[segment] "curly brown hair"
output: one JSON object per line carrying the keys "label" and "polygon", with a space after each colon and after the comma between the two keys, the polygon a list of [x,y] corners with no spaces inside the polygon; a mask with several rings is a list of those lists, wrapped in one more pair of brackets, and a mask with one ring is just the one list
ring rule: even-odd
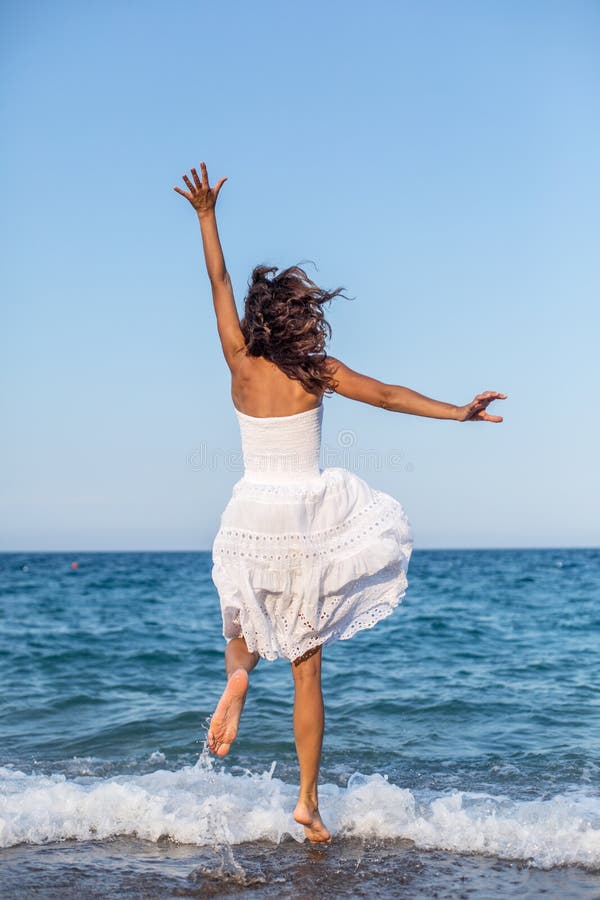
{"label": "curly brown hair", "polygon": [[346,297],[341,287],[331,292],[318,287],[298,264],[279,271],[275,266],[258,265],[252,271],[245,300],[244,316],[240,323],[247,351],[251,356],[262,357],[272,362],[290,378],[300,381],[308,393],[333,393],[335,381],[327,368],[326,340],[331,337],[331,328],[324,315],[323,305],[338,296]]}

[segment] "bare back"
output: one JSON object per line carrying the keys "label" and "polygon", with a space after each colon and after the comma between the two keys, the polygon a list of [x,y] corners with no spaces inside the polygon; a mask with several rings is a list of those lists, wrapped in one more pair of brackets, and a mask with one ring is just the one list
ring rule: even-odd
{"label": "bare back", "polygon": [[292,379],[274,364],[263,357],[253,357],[242,350],[236,356],[235,362],[231,367],[232,378],[231,385],[231,395],[234,406],[241,412],[250,416],[263,417],[292,415],[317,407],[321,401],[322,395],[307,392],[299,381]]}

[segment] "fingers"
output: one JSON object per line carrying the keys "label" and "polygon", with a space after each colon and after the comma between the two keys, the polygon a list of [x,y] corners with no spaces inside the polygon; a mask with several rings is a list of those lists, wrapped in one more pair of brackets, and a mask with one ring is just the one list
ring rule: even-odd
{"label": "fingers", "polygon": [[192,197],[191,196],[188,192],[184,191],[178,187],[174,185],[173,190],[174,190],[183,196],[187,199],[191,201]]}
{"label": "fingers", "polygon": [[192,168],[191,170],[192,176],[193,174],[195,184],[197,189],[201,189],[202,185],[199,177],[195,168]]}
{"label": "fingers", "polygon": [[506,399],[508,395],[492,391],[486,391],[476,396],[470,405],[477,411],[484,409],[493,401],[497,399]]}
{"label": "fingers", "polygon": [[227,177],[222,177],[217,183],[213,190],[215,195],[215,200],[221,188],[227,179]]}
{"label": "fingers", "polygon": [[[173,188],[189,199],[200,191],[210,191],[209,182],[206,164],[203,162],[200,163],[201,179],[195,167],[190,169],[194,181],[193,185],[186,173],[182,177],[186,185],[189,190],[189,194],[185,193],[177,188]],[[222,177],[217,183],[213,190],[214,197],[216,198],[223,184],[228,180],[227,177]]]}
{"label": "fingers", "polygon": [[487,421],[499,423],[503,421],[503,417],[495,415],[488,414],[486,410],[489,403],[496,399],[505,399],[507,395],[502,395],[495,392],[485,392],[476,397],[468,406],[468,413],[465,421],[477,421],[475,422]]}
{"label": "fingers", "polygon": [[506,399],[508,395],[504,394],[494,391],[485,391],[476,396],[475,400],[487,399],[488,397],[490,401],[493,399]]}
{"label": "fingers", "polygon": [[504,417],[489,414],[484,410],[479,410],[474,413],[471,419],[473,421],[479,421],[502,422]]}

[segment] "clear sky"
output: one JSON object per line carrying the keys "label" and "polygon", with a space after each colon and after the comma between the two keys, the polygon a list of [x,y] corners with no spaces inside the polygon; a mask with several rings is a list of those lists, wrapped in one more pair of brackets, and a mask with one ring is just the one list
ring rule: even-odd
{"label": "clear sky", "polygon": [[229,374],[219,348],[194,210],[171,188],[203,158],[213,179],[229,176],[218,201],[221,235],[240,310],[249,272],[259,261],[282,266],[313,259],[313,277],[329,289],[343,284],[354,300],[336,299],[328,314],[334,332],[329,351],[359,371],[448,402],[464,404],[484,389],[510,395],[489,407],[504,423],[460,423],[394,414],[336,396],[325,400],[323,443],[330,464],[345,465],[402,501],[415,530],[415,547],[599,546],[600,340],[600,3],[582,0],[454,0],[450,2],[203,2],[6,0],[1,11],[2,179],[1,465],[0,550],[209,549],[234,482],[240,477],[239,434],[230,398]]}

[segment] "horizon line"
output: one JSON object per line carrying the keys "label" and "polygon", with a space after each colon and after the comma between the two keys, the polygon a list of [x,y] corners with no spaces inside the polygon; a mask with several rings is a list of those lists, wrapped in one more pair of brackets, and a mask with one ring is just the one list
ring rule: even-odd
{"label": "horizon line", "polygon": [[[83,554],[142,553],[211,553],[213,548],[148,549],[126,549],[122,548],[114,549],[36,549],[0,550],[0,555],[23,554],[68,554],[72,555]],[[420,550],[431,552],[439,551],[443,552],[459,550],[464,551],[495,550],[499,551],[508,550],[512,551],[521,550],[600,550],[600,545],[524,545],[522,546],[482,546],[414,547],[413,552]]]}

